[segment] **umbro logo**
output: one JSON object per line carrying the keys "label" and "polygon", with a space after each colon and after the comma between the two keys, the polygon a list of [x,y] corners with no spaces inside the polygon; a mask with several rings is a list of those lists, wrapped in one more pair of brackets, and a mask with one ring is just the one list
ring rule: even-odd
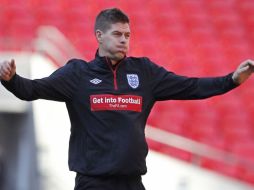
{"label": "umbro logo", "polygon": [[95,79],[90,80],[90,82],[97,85],[98,84],[102,82],[103,81],[97,78],[93,78]]}

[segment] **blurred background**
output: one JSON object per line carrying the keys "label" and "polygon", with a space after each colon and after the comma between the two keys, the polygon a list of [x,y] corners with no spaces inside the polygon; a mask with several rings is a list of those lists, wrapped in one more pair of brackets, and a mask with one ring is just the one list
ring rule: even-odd
{"label": "blurred background", "polygon": [[[0,60],[15,58],[17,65],[17,72],[23,76],[31,78],[39,78],[47,76],[72,58],[80,58],[88,61],[94,58],[97,46],[93,31],[95,17],[102,9],[116,7],[120,8],[129,15],[131,22],[131,47],[129,56],[146,56],[156,63],[180,75],[203,77],[225,75],[235,70],[239,63],[248,58],[254,59],[254,0],[248,0],[132,0],[29,0],[0,0]],[[148,120],[146,131],[150,152],[147,159],[148,173],[142,178],[147,190],[164,190],[168,189],[177,190],[211,190],[227,188],[234,190],[248,190],[254,188],[254,101],[252,101],[254,93],[254,76],[241,86],[225,95],[204,100],[192,101],[172,101],[158,102],[153,109]],[[75,173],[68,171],[67,160],[70,123],[64,104],[42,100],[31,102],[25,102],[18,100],[0,85],[0,190],[62,190],[73,189]]]}

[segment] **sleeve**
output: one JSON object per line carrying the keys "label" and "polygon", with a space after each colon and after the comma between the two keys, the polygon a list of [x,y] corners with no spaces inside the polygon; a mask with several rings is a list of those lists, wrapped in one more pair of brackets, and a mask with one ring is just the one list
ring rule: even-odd
{"label": "sleeve", "polygon": [[72,59],[64,66],[58,69],[49,76],[44,78],[32,80],[22,77],[16,74],[14,76],[10,81],[1,81],[4,87],[14,94],[18,98],[23,100],[30,101],[38,99],[42,99],[66,102],[66,101],[70,101],[73,95],[77,88],[79,81],[79,76],[78,63],[76,59]]}
{"label": "sleeve", "polygon": [[166,69],[155,64],[148,59],[146,60],[150,66],[150,85],[152,89],[153,96],[156,101],[167,100],[186,100],[203,99],[218,95],[223,94],[237,87],[232,78],[232,73],[225,76],[219,77],[201,78],[189,77],[177,75],[175,73],[167,71]]}

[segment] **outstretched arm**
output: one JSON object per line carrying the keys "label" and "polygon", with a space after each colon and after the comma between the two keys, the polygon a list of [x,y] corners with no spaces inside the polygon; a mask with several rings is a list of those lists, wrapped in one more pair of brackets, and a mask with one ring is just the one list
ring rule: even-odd
{"label": "outstretched arm", "polygon": [[250,77],[250,76],[254,71],[254,61],[249,59],[250,60],[247,60],[241,63],[233,74],[232,79],[233,77],[234,82],[239,85],[241,84]]}
{"label": "outstretched arm", "polygon": [[151,82],[152,91],[156,100],[166,100],[175,99],[180,100],[201,99],[208,98],[217,95],[223,94],[242,84],[246,80],[247,80],[254,71],[254,60],[247,60],[241,63],[235,71],[225,76],[219,77],[208,77],[200,78],[188,77],[177,75],[171,72],[169,72],[163,68],[155,65],[151,61],[147,60],[147,64],[151,64],[151,76],[153,76]]}
{"label": "outstretched arm", "polygon": [[1,82],[5,88],[11,92],[17,97],[23,100],[32,101],[30,100],[43,99],[59,101],[70,101],[77,88],[80,80],[79,79],[80,65],[84,63],[82,61],[73,59],[66,64],[62,67],[53,72],[50,76],[44,78],[31,80],[20,76],[16,73],[16,68],[14,60],[0,62],[0,76]]}
{"label": "outstretched arm", "polygon": [[14,75],[15,75],[16,71],[16,67],[14,59],[10,60],[12,61],[6,61],[0,62],[0,80],[8,81],[11,80]]}
{"label": "outstretched arm", "polygon": [[156,101],[167,100],[186,100],[203,99],[208,98],[214,96],[223,94],[237,87],[239,84],[232,79],[233,73],[229,73],[228,75],[217,77],[201,77],[203,78],[181,76],[167,70],[155,64],[148,59],[145,59],[147,65],[150,65],[150,71],[148,74],[150,80],[150,84],[151,90]]}

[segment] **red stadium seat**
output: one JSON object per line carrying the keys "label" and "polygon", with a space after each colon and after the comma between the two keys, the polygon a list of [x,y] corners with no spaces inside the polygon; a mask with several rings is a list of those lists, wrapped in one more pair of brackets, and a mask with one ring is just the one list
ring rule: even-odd
{"label": "red stadium seat", "polygon": [[232,146],[232,150],[235,154],[243,156],[243,158],[247,159],[248,160],[253,162],[254,160],[254,142],[253,144],[252,139],[245,139],[246,141],[239,142],[235,144]]}
{"label": "red stadium seat", "polygon": [[[64,0],[19,0],[15,1],[7,0],[2,0],[0,15],[0,51],[5,49],[12,50],[24,50],[28,46],[32,46],[32,42],[36,37],[36,29],[42,25],[51,25],[57,27],[69,39],[85,58],[92,59],[97,47],[93,32],[94,18],[101,9],[117,6],[127,12],[131,20],[132,38],[130,56],[147,56],[153,61],[178,74],[192,76],[209,76],[224,75],[233,71],[240,62],[248,58],[253,58],[254,40],[254,0],[216,1],[201,1],[157,0],[147,1],[143,0],[137,1],[132,0],[126,1],[103,1],[96,3],[92,1],[74,0],[70,1]],[[254,162],[254,145],[252,141],[254,134],[254,120],[253,85],[254,79],[251,80],[234,91],[222,96],[203,101],[183,102],[177,102],[173,101],[160,103],[152,110],[148,123],[166,131],[176,133],[180,135],[220,149],[231,151],[239,156],[247,158]],[[241,172],[237,166],[233,166],[204,159],[201,165],[224,174],[238,178]],[[189,162],[192,158],[191,153],[165,146],[157,142],[153,142],[148,145],[153,149]],[[254,183],[254,174],[246,170],[242,175],[244,180]]]}

